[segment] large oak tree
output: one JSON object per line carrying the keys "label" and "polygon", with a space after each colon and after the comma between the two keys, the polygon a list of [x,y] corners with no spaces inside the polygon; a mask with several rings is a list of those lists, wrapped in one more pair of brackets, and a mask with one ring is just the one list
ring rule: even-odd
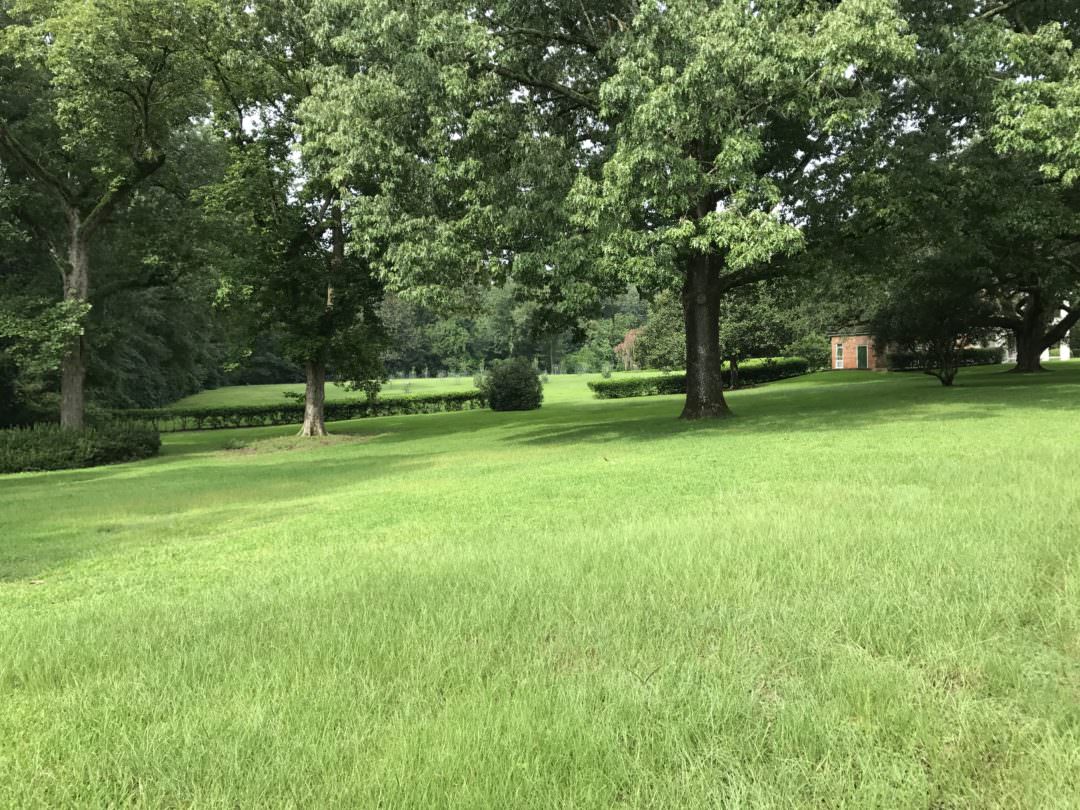
{"label": "large oak tree", "polygon": [[[28,193],[20,197],[16,213],[37,242],[46,245],[60,280],[60,296],[77,308],[89,302],[96,245],[111,222],[167,160],[176,133],[206,107],[202,86],[203,74],[189,36],[200,9],[196,0],[21,0],[0,2],[0,143],[0,158]],[[86,342],[78,332],[67,340],[61,363],[61,424],[70,428],[82,427],[85,412]]]}

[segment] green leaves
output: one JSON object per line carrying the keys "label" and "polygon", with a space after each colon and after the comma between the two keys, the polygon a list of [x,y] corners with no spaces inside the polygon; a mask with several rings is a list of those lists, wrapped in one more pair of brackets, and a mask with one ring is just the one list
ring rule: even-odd
{"label": "green leaves", "polygon": [[203,74],[191,45],[194,4],[186,0],[159,0],[151,4],[137,0],[55,0],[51,2],[24,2],[14,8],[14,22],[3,34],[3,48],[26,67],[33,67],[49,78],[44,94],[33,102],[36,113],[51,120],[67,160],[82,161],[105,187],[115,184],[117,176],[128,176],[130,163],[153,162],[167,145],[173,130],[206,107],[201,88]]}
{"label": "green leaves", "polygon": [[1011,56],[1018,68],[1019,75],[1001,87],[997,95],[999,120],[992,131],[1004,151],[1015,151],[1035,156],[1044,175],[1069,187],[1080,180],[1080,56],[1060,25],[1047,25],[1032,35],[1013,38]]}
{"label": "green leaves", "polygon": [[826,149],[825,136],[858,126],[880,101],[878,93],[860,82],[859,71],[870,64],[876,70],[910,60],[915,48],[891,0],[847,0],[838,4],[779,2],[762,4],[689,2],[644,6],[634,22],[633,36],[601,90],[602,111],[617,137],[600,179],[580,176],[574,194],[578,225],[600,231],[611,263],[648,262],[653,268],[649,275],[677,283],[682,259],[689,252],[724,255],[727,271],[735,272],[801,249],[802,237],[791,213],[799,198],[794,184],[814,153]]}
{"label": "green leaves", "polygon": [[31,299],[8,297],[0,301],[0,353],[11,359],[25,375],[39,375],[57,370],[71,340],[83,334],[85,322],[90,310],[90,303],[70,299],[52,303],[45,299]]}

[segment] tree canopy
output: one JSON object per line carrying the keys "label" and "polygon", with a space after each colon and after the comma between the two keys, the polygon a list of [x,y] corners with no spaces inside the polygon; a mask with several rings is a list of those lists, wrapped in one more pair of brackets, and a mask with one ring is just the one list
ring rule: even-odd
{"label": "tree canopy", "polygon": [[236,374],[302,373],[309,383],[307,432],[322,432],[319,407],[326,378],[377,381],[383,373],[471,371],[502,357],[524,353],[544,368],[605,368],[632,329],[640,356],[687,369],[686,419],[725,416],[720,362],[783,347],[814,349],[828,319],[879,317],[900,332],[902,290],[936,289],[964,302],[971,334],[1011,336],[1021,372],[1039,370],[1039,355],[1080,323],[1080,72],[1078,8],[1068,0],[932,2],[928,0],[740,0],[487,2],[356,0],[0,0],[0,374],[22,392],[59,391],[62,424],[82,425],[87,394],[101,406],[156,403]]}

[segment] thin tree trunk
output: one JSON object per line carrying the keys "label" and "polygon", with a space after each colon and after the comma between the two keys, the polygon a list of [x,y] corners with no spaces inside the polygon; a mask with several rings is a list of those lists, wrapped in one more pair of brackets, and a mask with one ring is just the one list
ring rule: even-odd
{"label": "thin tree trunk", "polygon": [[298,435],[306,437],[318,437],[327,435],[325,424],[324,406],[325,402],[325,380],[326,372],[325,365],[318,361],[306,361],[305,366],[306,385],[305,390],[305,407],[304,422]]}
{"label": "thin tree trunk", "polygon": [[709,419],[729,416],[730,412],[723,395],[722,362],[719,343],[719,313],[721,293],[718,276],[707,254],[694,253],[690,260],[682,294],[686,341],[686,374],[687,392],[681,419]]}
{"label": "thin tree trunk", "polygon": [[[63,428],[75,430],[83,428],[85,423],[85,382],[86,372],[85,343],[82,335],[77,335],[70,340],[61,361],[61,394],[60,423]],[[80,223],[77,216],[72,216],[68,258],[69,267],[64,276],[64,300],[84,302],[88,299],[89,247],[80,231]]]}
{"label": "thin tree trunk", "polygon": [[[305,409],[304,420],[299,435],[305,437],[319,437],[328,435],[325,424],[325,393],[326,365],[323,360],[308,360],[305,364]],[[327,287],[325,312],[329,316],[334,307],[335,293],[333,283],[343,269],[345,245],[342,211],[339,201],[335,201],[331,208],[331,252],[329,260],[330,280]]]}
{"label": "thin tree trunk", "polygon": [[85,422],[85,380],[86,372],[84,346],[82,336],[72,338],[61,360],[61,391],[60,424],[63,429],[78,430],[83,429]]}
{"label": "thin tree trunk", "polygon": [[738,385],[738,372],[739,374],[738,359],[736,356],[732,356],[729,361],[729,386],[733,391]]}

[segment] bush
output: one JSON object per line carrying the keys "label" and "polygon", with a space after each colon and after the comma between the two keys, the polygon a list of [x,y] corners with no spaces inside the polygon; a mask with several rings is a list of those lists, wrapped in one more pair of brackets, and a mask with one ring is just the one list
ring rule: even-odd
{"label": "bush", "polygon": [[[933,366],[933,361],[922,352],[899,351],[886,353],[886,359],[887,367],[893,371],[921,371]],[[967,366],[1000,364],[1004,362],[1005,350],[1001,347],[990,347],[986,348],[966,348],[960,351],[958,366],[963,367]]]}
{"label": "bush", "polygon": [[[273,405],[240,406],[205,408],[177,408],[133,409],[111,412],[114,417],[148,422],[161,432],[299,424],[303,421],[304,411],[302,394],[298,401],[288,401]],[[369,417],[458,411],[481,407],[483,403],[481,393],[474,391],[399,396],[374,400],[354,400],[324,403],[324,414],[327,422]]]}
{"label": "bush", "polygon": [[[687,391],[685,374],[635,375],[617,379],[595,381],[588,384],[598,398],[621,398],[673,394],[683,394]],[[740,385],[753,385],[806,374],[809,370],[809,364],[804,358],[766,358],[745,360],[738,365],[738,376]],[[729,370],[726,366],[721,373],[726,386],[730,381]]]}
{"label": "bush", "polygon": [[120,423],[114,422],[79,430],[64,430],[57,425],[43,424],[28,428],[19,428],[0,431],[0,473],[26,472],[81,468],[142,459],[156,455],[160,448],[160,436],[154,426],[144,423]]}
{"label": "bush", "polygon": [[536,369],[526,358],[513,358],[493,363],[490,371],[484,379],[481,393],[493,411],[506,411],[531,410],[540,408],[543,398],[543,387]]}
{"label": "bush", "polygon": [[686,393],[686,374],[661,374],[659,375],[637,375],[630,377],[589,382],[588,384],[598,398],[622,398]]}

